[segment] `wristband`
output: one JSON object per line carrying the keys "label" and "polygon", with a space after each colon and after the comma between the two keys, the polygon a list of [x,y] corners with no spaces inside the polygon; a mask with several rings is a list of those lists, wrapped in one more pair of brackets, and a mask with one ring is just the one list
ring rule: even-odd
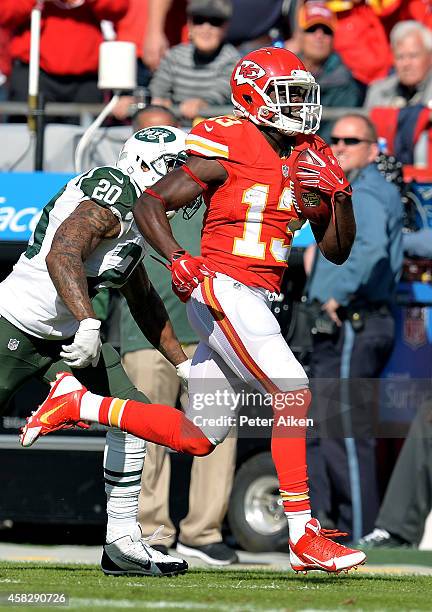
{"label": "wristband", "polygon": [[97,319],[91,318],[87,318],[81,321],[80,320],[79,328],[81,331],[98,330],[100,329],[101,325],[101,321]]}

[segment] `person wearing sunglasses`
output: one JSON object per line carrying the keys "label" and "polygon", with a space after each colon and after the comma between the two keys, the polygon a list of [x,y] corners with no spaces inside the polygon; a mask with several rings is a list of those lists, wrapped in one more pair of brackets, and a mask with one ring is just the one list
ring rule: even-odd
{"label": "person wearing sunglasses", "polygon": [[[339,119],[333,127],[330,139],[332,151],[353,187],[352,197],[357,232],[350,256],[342,266],[336,267],[318,253],[313,266],[308,289],[308,300],[321,306],[320,331],[313,336],[313,350],[311,360],[311,379],[333,379],[335,392],[340,399],[339,403],[322,401],[323,396],[329,398],[329,387],[325,393],[315,389],[315,421],[325,422],[326,434],[309,440],[308,453],[312,506],[316,515],[324,515],[332,519],[339,529],[350,533],[355,540],[372,531],[379,507],[375,459],[375,443],[372,430],[372,419],[374,400],[370,379],[379,377],[392,350],[394,339],[394,323],[391,307],[402,264],[403,249],[402,242],[403,209],[398,189],[381,175],[374,161],[378,153],[377,136],[374,126],[368,118],[359,114],[350,114]],[[342,396],[346,391],[334,378],[356,379],[343,400]],[[331,404],[333,415],[329,414]]]}
{"label": "person wearing sunglasses", "polygon": [[232,45],[224,42],[229,21],[232,14],[232,0],[190,0],[187,8],[190,43],[174,46],[166,54],[155,73],[150,84],[152,103],[166,106],[179,105],[181,117],[192,120],[208,105],[222,105],[230,103],[229,77],[240,56]]}
{"label": "person wearing sunglasses", "polygon": [[[336,107],[356,107],[361,106],[363,99],[363,93],[362,88],[352,75],[339,56],[334,50],[334,35],[337,24],[336,18],[331,10],[319,2],[306,2],[299,10],[298,22],[299,30],[298,36],[299,54],[308,71],[312,73],[315,79],[319,83],[323,108]],[[330,135],[333,121],[322,120],[318,134],[327,141]]]}
{"label": "person wearing sunglasses", "polygon": [[430,29],[421,23],[413,20],[406,20],[396,24],[390,34],[390,38],[394,61],[394,73],[372,84],[368,91],[365,102],[365,107],[369,109],[379,107],[402,108],[421,104],[427,107],[432,97],[432,33]]}

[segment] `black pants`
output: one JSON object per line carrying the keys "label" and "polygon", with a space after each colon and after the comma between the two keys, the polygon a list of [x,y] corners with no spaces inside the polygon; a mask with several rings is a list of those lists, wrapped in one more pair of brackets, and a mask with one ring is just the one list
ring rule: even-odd
{"label": "black pants", "polygon": [[[131,399],[145,403],[149,403],[147,397],[136,389],[128,377],[121,363],[120,355],[107,343],[103,344],[100,358],[96,367],[89,366],[81,369],[72,369],[59,359],[59,354],[63,341],[39,339],[18,329],[3,317],[0,317],[0,414],[6,411],[8,402],[15,393],[25,385],[31,378],[35,377],[47,384],[54,380],[57,373],[63,371],[71,371],[78,380],[91,391],[99,395],[118,397],[122,399]],[[67,339],[66,344],[71,342]]]}
{"label": "black pants", "polygon": [[[97,73],[88,73],[81,75],[56,75],[40,70],[39,79],[39,91],[43,93],[45,102],[91,103],[101,103],[103,100],[103,94],[97,87]],[[14,101],[27,101],[28,95],[29,65],[16,60],[13,65],[12,71],[9,83],[9,100]],[[73,122],[77,123],[77,117],[74,122],[73,117],[49,117],[50,122],[55,122],[68,123]]]}
{"label": "black pants", "polygon": [[355,540],[373,529],[379,506],[375,454],[374,417],[378,404],[377,381],[372,380],[379,376],[390,355],[394,340],[394,322],[390,314],[368,313],[362,330],[355,332],[348,321],[333,335],[319,334],[314,337],[314,348],[311,360],[312,407],[309,415],[314,419],[314,426],[308,434],[308,464],[310,493],[313,513],[319,516],[320,512],[332,518],[338,528],[349,533]]}
{"label": "black pants", "polygon": [[419,409],[397,461],[387,488],[375,525],[415,545],[419,544],[424,532],[425,521],[432,508],[432,398],[428,399]]}

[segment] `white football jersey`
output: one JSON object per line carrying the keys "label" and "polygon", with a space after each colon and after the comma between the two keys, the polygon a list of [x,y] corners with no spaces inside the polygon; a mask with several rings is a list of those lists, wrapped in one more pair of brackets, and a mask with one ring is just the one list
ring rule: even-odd
{"label": "white football jersey", "polygon": [[132,211],[135,203],[141,192],[129,176],[116,167],[107,166],[95,168],[70,180],[45,206],[25,252],[21,256],[10,275],[0,285],[0,314],[21,330],[37,337],[47,339],[58,339],[72,337],[78,329],[78,322],[60,298],[48,272],[45,259],[50,250],[54,235],[61,223],[85,200],[91,200],[101,206],[110,209],[120,221],[121,229],[117,238],[103,240],[84,262],[89,288],[96,290],[109,287],[121,287],[145,255],[147,244],[135,224]]}

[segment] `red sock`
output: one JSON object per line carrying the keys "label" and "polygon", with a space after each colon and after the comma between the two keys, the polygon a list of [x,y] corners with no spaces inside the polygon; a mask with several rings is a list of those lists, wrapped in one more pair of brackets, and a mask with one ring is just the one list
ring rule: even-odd
{"label": "red sock", "polygon": [[172,407],[158,404],[147,404],[131,400],[124,400],[112,397],[103,399],[99,409],[99,423],[106,425],[119,428],[138,437],[170,448],[179,452],[184,452],[198,456],[208,455],[215,447],[208,439],[199,428],[194,425],[192,421],[188,420],[182,412]]}
{"label": "red sock", "polygon": [[309,388],[296,391],[280,393],[274,395],[273,409],[274,419],[271,448],[273,461],[278,475],[281,496],[285,512],[302,512],[310,510],[310,504],[308,492],[306,454],[306,418],[311,399]]}

